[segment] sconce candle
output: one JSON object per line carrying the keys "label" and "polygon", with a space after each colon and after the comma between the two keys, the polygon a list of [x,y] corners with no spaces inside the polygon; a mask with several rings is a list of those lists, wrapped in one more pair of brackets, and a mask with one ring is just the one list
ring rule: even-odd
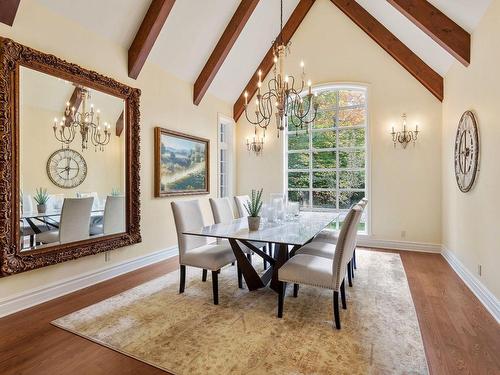
{"label": "sconce candle", "polygon": [[407,131],[406,127],[407,123],[407,115],[403,113],[402,117],[403,121],[402,126],[403,124],[403,131],[396,132],[393,125],[391,134],[393,140],[394,148],[396,148],[397,143],[400,143],[404,150],[408,144],[408,143],[413,142],[414,146],[418,136],[419,131],[417,124],[414,131]]}

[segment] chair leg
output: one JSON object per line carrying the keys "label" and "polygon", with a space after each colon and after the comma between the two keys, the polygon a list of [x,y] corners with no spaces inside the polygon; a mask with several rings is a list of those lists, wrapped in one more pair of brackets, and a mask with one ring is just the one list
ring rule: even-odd
{"label": "chair leg", "polygon": [[180,283],[179,292],[180,294],[184,292],[185,286],[186,270],[186,266],[184,265],[180,265]]}
{"label": "chair leg", "polygon": [[350,267],[351,265],[351,272],[353,280],[355,278],[354,267],[354,262],[351,258]]}
{"label": "chair leg", "polygon": [[347,266],[348,280],[349,286],[352,287],[352,273],[351,262],[349,262]]}
{"label": "chair leg", "polygon": [[[267,268],[267,262],[265,258],[263,258],[263,267],[265,271]],[[268,253],[268,245],[265,245],[264,249],[263,249],[265,253]]]}
{"label": "chair leg", "polygon": [[335,325],[337,329],[341,329],[340,318],[339,306],[339,302],[338,299],[339,295],[338,291],[334,291],[333,298],[333,303],[334,315]]}
{"label": "chair leg", "polygon": [[280,282],[279,292],[278,299],[278,318],[282,318],[283,314],[284,300],[286,289],[286,283],[284,282]]}
{"label": "chair leg", "polygon": [[346,301],[345,286],[344,280],[343,279],[340,289],[341,295],[342,307],[343,309],[347,309]]}
{"label": "chair leg", "polygon": [[356,254],[356,250],[354,250],[353,255],[353,263],[354,269],[357,269]]}
{"label": "chair leg", "polygon": [[207,278],[207,270],[205,269],[203,269],[202,274],[202,282],[206,282]]}
{"label": "chair leg", "polygon": [[241,269],[238,265],[237,267],[238,279],[238,286],[241,290],[243,288],[242,273]]}
{"label": "chair leg", "polygon": [[213,295],[214,305],[218,305],[219,301],[218,296],[218,271],[212,271],[212,277]]}
{"label": "chair leg", "polygon": [[294,283],[294,287],[293,296],[296,298],[298,295],[299,288],[299,284]]}

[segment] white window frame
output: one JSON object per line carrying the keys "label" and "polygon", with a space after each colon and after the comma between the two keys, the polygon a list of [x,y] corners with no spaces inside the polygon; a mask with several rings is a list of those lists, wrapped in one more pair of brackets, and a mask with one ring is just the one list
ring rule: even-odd
{"label": "white window frame", "polygon": [[[366,221],[364,231],[359,231],[360,234],[367,235],[371,235],[371,211],[370,207],[371,197],[371,153],[370,130],[370,120],[369,85],[362,83],[329,83],[327,84],[317,85],[312,88],[312,93],[328,90],[339,90],[346,89],[365,90],[366,112],[365,125],[350,126],[347,129],[365,128],[365,189],[339,189],[339,152],[336,152],[336,168],[320,169],[325,172],[331,171],[336,172],[337,176],[336,180],[337,184],[335,191],[339,192],[346,191],[365,191],[365,197],[368,199],[369,203],[365,210],[364,217]],[[288,196],[288,152],[288,132],[285,132],[283,149],[284,153],[284,190]],[[307,211],[330,211],[346,213],[348,209],[340,209],[316,208],[308,207]],[[340,148],[329,148],[321,149],[321,151],[340,151],[359,150],[359,147],[342,147]],[[308,188],[295,188],[290,190],[299,191],[310,191],[309,200],[312,205],[312,179],[310,179]],[[291,172],[305,172],[312,173],[314,169],[312,166],[312,158],[310,158],[309,164],[309,168],[291,170]],[[363,170],[363,168],[342,168],[342,171],[358,171]],[[310,135],[308,152],[312,153],[312,137]],[[330,191],[333,189],[323,188],[314,188],[314,191]],[[333,129],[327,128],[325,129],[315,129],[315,132],[330,131]],[[292,150],[291,154],[304,152],[304,150]],[[336,207],[338,207],[339,194],[336,194]],[[336,139],[338,139],[338,127],[336,130]],[[304,130],[299,130],[299,134],[307,132]],[[337,102],[337,114],[339,108]],[[349,107],[341,107],[343,109]],[[291,133],[295,134],[295,130]]]}
{"label": "white window frame", "polygon": [[[228,116],[219,113],[217,119],[217,197],[230,197],[234,195],[234,187],[235,183],[234,179],[235,173],[235,162],[234,158],[235,154],[235,120]],[[225,140],[222,142],[221,135],[221,125],[225,126]],[[225,189],[225,195],[222,195],[223,182],[221,185],[221,175],[224,175]],[[226,160],[222,163],[221,156],[221,150],[226,150]]]}

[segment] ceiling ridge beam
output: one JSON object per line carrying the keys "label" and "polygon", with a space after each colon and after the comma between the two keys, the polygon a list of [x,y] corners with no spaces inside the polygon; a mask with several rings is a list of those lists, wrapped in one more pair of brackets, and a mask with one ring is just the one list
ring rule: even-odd
{"label": "ceiling ridge beam", "polygon": [[149,8],[128,51],[128,73],[130,78],[136,79],[138,76],[166,20],[176,0],[152,0]]}
{"label": "ceiling ridge beam", "polygon": [[16,15],[20,2],[20,0],[0,0],[0,22],[9,25],[7,26],[12,26],[15,19]]}
{"label": "ceiling ridge beam", "polygon": [[386,0],[393,6],[443,48],[465,66],[469,66],[470,62],[471,40],[470,34],[426,0]]}
{"label": "ceiling ridge beam", "polygon": [[377,20],[366,10],[354,0],[329,0],[335,5],[377,43],[381,47],[412,75],[438,99],[442,102],[444,95],[444,88],[443,77],[430,67],[409,48],[395,36]]}
{"label": "ceiling ridge beam", "polygon": [[[236,122],[244,111],[244,93],[248,92],[249,99],[253,97],[257,91],[258,75],[259,70],[262,71],[262,76],[265,77],[271,70],[273,66],[273,48],[271,47],[266,54],[250,80],[241,94],[233,106],[233,117]],[[300,1],[294,10],[283,28],[282,36],[285,44],[288,43],[300,25],[315,1],[316,0],[300,0]]]}
{"label": "ceiling ridge beam", "polygon": [[195,82],[193,89],[193,103],[198,106],[226,58],[254,10],[258,4],[260,0],[242,0],[225,29],[213,51]]}

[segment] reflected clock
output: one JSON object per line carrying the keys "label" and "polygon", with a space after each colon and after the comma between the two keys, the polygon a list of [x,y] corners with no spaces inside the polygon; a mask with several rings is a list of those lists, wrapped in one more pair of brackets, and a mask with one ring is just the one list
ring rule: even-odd
{"label": "reflected clock", "polygon": [[81,154],[71,149],[60,149],[51,154],[48,159],[46,168],[49,179],[57,186],[63,188],[73,188],[79,186],[85,180],[87,173],[87,165],[85,160]]}
{"label": "reflected clock", "polygon": [[458,187],[463,193],[470,191],[475,182],[479,167],[479,139],[478,128],[476,118],[472,111],[465,111],[460,120],[456,136],[455,145],[455,174]]}

